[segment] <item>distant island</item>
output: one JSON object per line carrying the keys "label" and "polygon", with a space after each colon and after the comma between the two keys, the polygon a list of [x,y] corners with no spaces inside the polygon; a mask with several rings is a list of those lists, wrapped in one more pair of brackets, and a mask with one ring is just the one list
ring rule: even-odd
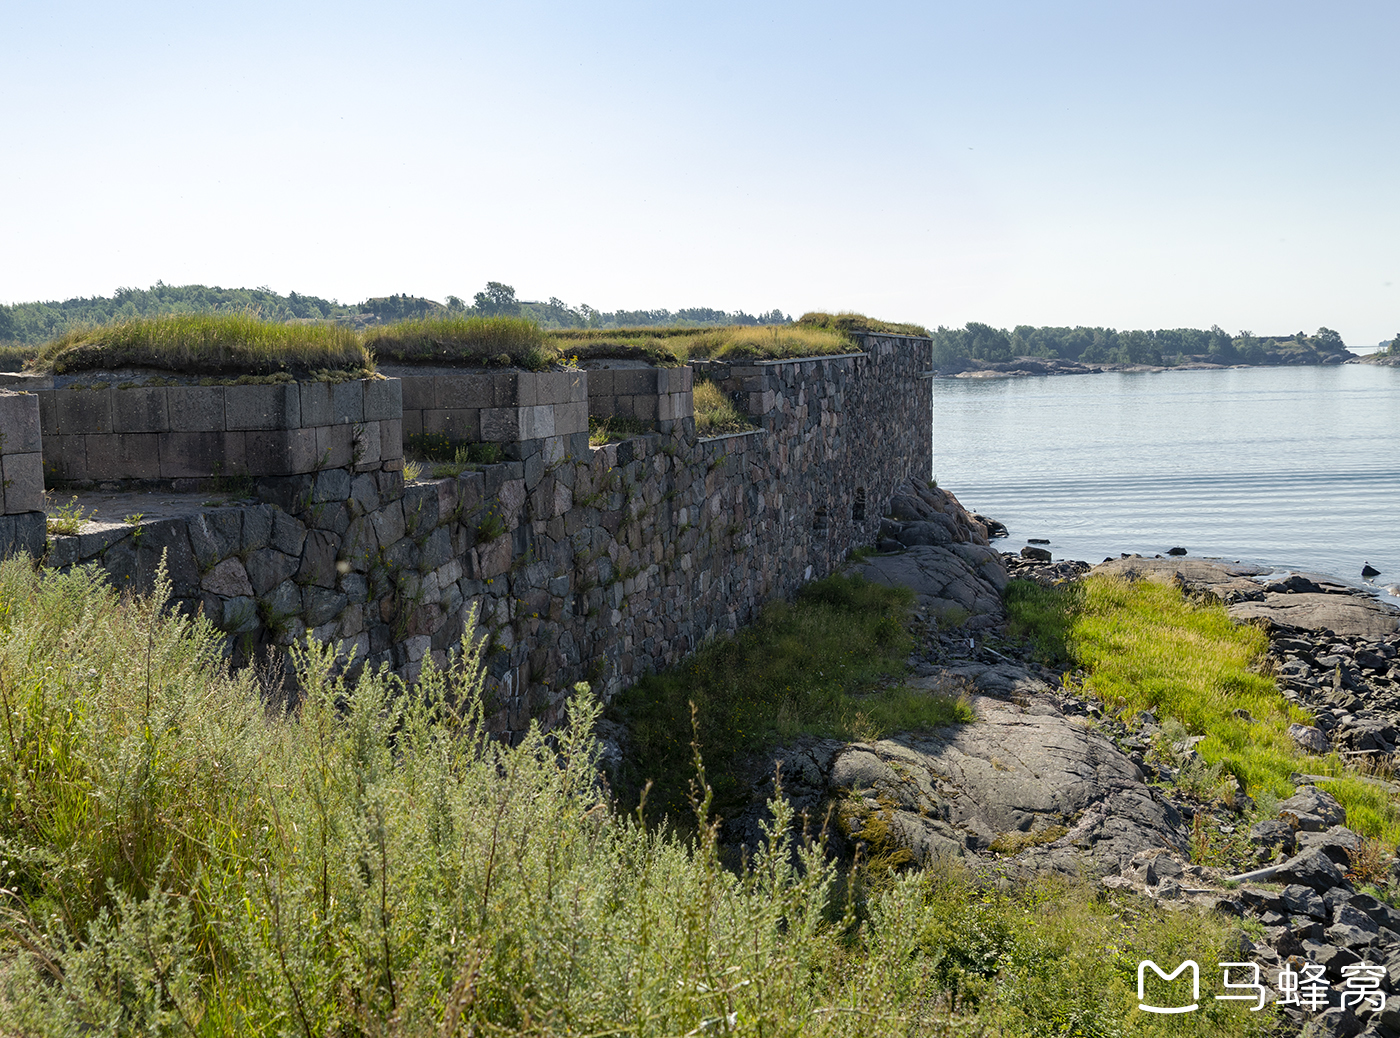
{"label": "distant island", "polygon": [[1245,330],[1233,336],[1217,325],[1207,330],[1188,328],[1120,331],[1102,327],[1017,326],[1010,331],[971,321],[963,328],[938,327],[933,333],[933,366],[940,375],[974,377],[1026,374],[1067,374],[1150,368],[1223,367],[1241,365],[1328,365],[1372,360],[1350,352],[1337,332],[1322,326],[1313,336],[1301,331],[1288,335],[1261,336]]}

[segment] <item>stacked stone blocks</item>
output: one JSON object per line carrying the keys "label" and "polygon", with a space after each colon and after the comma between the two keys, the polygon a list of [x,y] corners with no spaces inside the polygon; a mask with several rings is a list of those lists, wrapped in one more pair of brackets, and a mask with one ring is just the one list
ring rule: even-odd
{"label": "stacked stone blocks", "polygon": [[588,680],[606,698],[650,670],[674,665],[701,644],[751,621],[765,602],[837,569],[852,547],[873,542],[892,493],[907,477],[928,478],[931,459],[931,397],[927,341],[870,335],[860,356],[739,365],[709,372],[757,410],[763,428],[750,435],[698,441],[683,427],[649,433],[544,464],[544,451],[443,479],[404,485],[398,471],[356,472],[351,465],[260,479],[258,506],[208,509],[198,515],[141,524],[89,524],[79,537],[54,537],[48,564],[100,562],[119,586],[147,586],[164,550],[177,599],[188,610],[201,610],[223,628],[235,660],[263,645],[288,645],[308,635],[338,643],[344,656],[415,678],[427,661],[445,666],[473,612],[487,642],[494,729],[515,738],[535,719],[548,726],[558,722],[573,682]]}
{"label": "stacked stone blocks", "polygon": [[454,443],[498,443],[513,460],[522,460],[542,451],[553,463],[566,455],[579,456],[587,451],[589,387],[585,374],[580,371],[471,370],[436,367],[389,366],[381,369],[402,382],[404,435],[442,437]]}
{"label": "stacked stone blocks", "polygon": [[371,468],[402,463],[402,429],[399,385],[393,380],[379,378],[347,381],[208,386],[194,385],[137,385],[81,382],[37,390],[45,467],[52,478],[60,481],[198,478],[246,473],[255,476],[307,473],[323,467],[353,466]]}
{"label": "stacked stone blocks", "polygon": [[45,535],[44,492],[38,400],[34,395],[22,392],[0,391],[0,556],[26,550],[35,555],[41,553]]}
{"label": "stacked stone blocks", "polygon": [[693,419],[693,372],[691,367],[615,367],[603,361],[590,366],[588,373],[588,399],[590,416],[597,418],[619,417],[637,420],[664,433],[681,428],[687,419]]}

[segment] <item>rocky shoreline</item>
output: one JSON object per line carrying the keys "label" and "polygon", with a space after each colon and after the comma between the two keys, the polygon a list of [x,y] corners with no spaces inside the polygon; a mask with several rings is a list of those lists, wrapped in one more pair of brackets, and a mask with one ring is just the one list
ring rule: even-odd
{"label": "rocky shoreline", "polygon": [[965,358],[938,368],[935,376],[941,378],[982,379],[1010,378],[1050,375],[1096,374],[1106,372],[1158,372],[1172,370],[1216,370],[1230,368],[1281,366],[1310,366],[1364,363],[1400,363],[1400,358],[1375,360],[1345,352],[1321,352],[1299,353],[1278,354],[1271,364],[1225,364],[1198,357],[1173,365],[1160,365],[1105,362],[1094,363],[1058,358],[1018,357],[1008,361],[987,361]]}
{"label": "rocky shoreline", "polygon": [[[1342,584],[1300,576],[1261,583],[1247,567],[1196,559],[1127,557],[1092,567],[999,553],[989,543],[999,524],[964,510],[951,493],[910,484],[881,530],[880,553],[853,566],[874,581],[906,584],[916,591],[919,645],[910,659],[914,687],[967,696],[977,720],[971,724],[860,743],[808,738],[757,756],[746,764],[754,794],[749,809],[725,824],[725,842],[746,847],[758,840],[775,767],[780,767],[785,794],[810,820],[836,806],[833,851],[842,855],[896,848],[913,865],[955,856],[996,883],[1046,873],[1098,876],[1108,892],[1139,894],[1169,908],[1200,907],[1232,914],[1257,937],[1242,937],[1240,960],[1257,963],[1267,976],[1315,963],[1334,993],[1365,962],[1387,996],[1400,994],[1400,880],[1395,851],[1345,828],[1342,806],[1320,787],[1322,764],[1294,775],[1297,792],[1265,817],[1244,793],[1203,801],[1183,788],[1183,777],[1204,764],[1193,748],[1200,736],[1177,739],[1151,713],[1115,718],[1079,686],[1077,674],[1044,666],[1006,636],[1001,593],[1012,577],[1052,585],[1096,572],[1171,582],[1193,597],[1224,603],[1234,618],[1263,625],[1271,641],[1267,663],[1285,697],[1312,713],[1316,726],[1293,725],[1289,733],[1305,755],[1336,753],[1367,770],[1363,780],[1400,795],[1388,777],[1400,739],[1400,612]],[[1320,1034],[1400,1036],[1400,998],[1388,999],[1384,1012],[1358,1014],[1333,999],[1325,1013],[1285,1009],[1286,1030],[1295,1034],[1307,1024]],[[1222,866],[1198,864],[1204,846]],[[887,846],[868,846],[873,831]]]}

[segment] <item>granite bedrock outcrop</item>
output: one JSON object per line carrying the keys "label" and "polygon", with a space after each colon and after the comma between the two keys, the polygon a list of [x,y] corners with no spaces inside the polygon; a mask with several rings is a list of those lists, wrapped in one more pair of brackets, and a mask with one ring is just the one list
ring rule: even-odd
{"label": "granite bedrock outcrop", "polygon": [[[605,700],[646,672],[674,664],[706,640],[738,629],[766,602],[834,571],[854,547],[873,542],[900,484],[929,479],[932,455],[932,399],[929,340],[867,334],[857,354],[769,362],[705,363],[704,374],[729,394],[756,427],[752,432],[709,438],[695,436],[688,379],[613,375],[606,403],[580,389],[590,372],[568,372],[554,403],[544,382],[526,399],[526,373],[491,372],[503,386],[483,388],[482,372],[459,394],[508,391],[509,399],[478,399],[477,430],[496,429],[506,460],[449,478],[403,483],[400,418],[377,414],[368,433],[363,401],[384,391],[365,386],[357,417],[314,415],[285,392],[278,420],[289,426],[323,420],[313,431],[276,430],[301,452],[278,473],[254,475],[251,498],[216,506],[176,493],[203,461],[148,494],[93,469],[113,428],[92,415],[99,392],[120,403],[126,390],[111,382],[88,392],[81,414],[95,428],[63,436],[64,463],[87,478],[80,504],[100,512],[75,535],[49,537],[47,565],[99,564],[118,587],[149,588],[164,556],[176,603],[202,612],[226,633],[229,654],[246,659],[267,645],[290,645],[310,634],[373,666],[386,665],[411,681],[428,659],[445,666],[473,611],[486,638],[495,731],[517,736],[535,719],[547,727],[558,722],[574,682],[589,681]],[[576,421],[580,398],[598,415],[620,399],[636,414],[646,393],[659,395],[650,432],[593,449]],[[252,431],[217,429],[213,406],[197,447],[248,437]],[[138,433],[189,454],[189,432],[177,442],[169,428]],[[432,421],[430,387],[413,392],[419,421]],[[638,381],[635,393],[619,394],[619,378]],[[35,547],[30,539],[9,538],[8,549]],[[47,401],[45,418],[67,412]]]}

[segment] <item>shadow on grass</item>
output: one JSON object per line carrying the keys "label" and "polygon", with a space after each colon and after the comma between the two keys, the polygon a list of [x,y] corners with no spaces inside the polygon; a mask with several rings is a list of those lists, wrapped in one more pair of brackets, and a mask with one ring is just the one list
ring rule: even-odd
{"label": "shadow on grass", "polygon": [[928,728],[970,719],[969,709],[955,698],[908,688],[901,684],[912,639],[903,624],[914,599],[909,589],[881,587],[861,578],[836,576],[808,584],[793,603],[771,603],[756,622],[733,637],[708,645],[675,669],[649,676],[617,697],[611,716],[629,727],[632,754],[623,771],[620,795],[633,808],[646,781],[654,783],[646,803],[648,817],[680,819],[687,814],[692,755],[691,702],[695,707],[695,728],[720,815],[728,816],[746,794],[733,766],[737,757],[803,734],[869,740],[900,730]]}

